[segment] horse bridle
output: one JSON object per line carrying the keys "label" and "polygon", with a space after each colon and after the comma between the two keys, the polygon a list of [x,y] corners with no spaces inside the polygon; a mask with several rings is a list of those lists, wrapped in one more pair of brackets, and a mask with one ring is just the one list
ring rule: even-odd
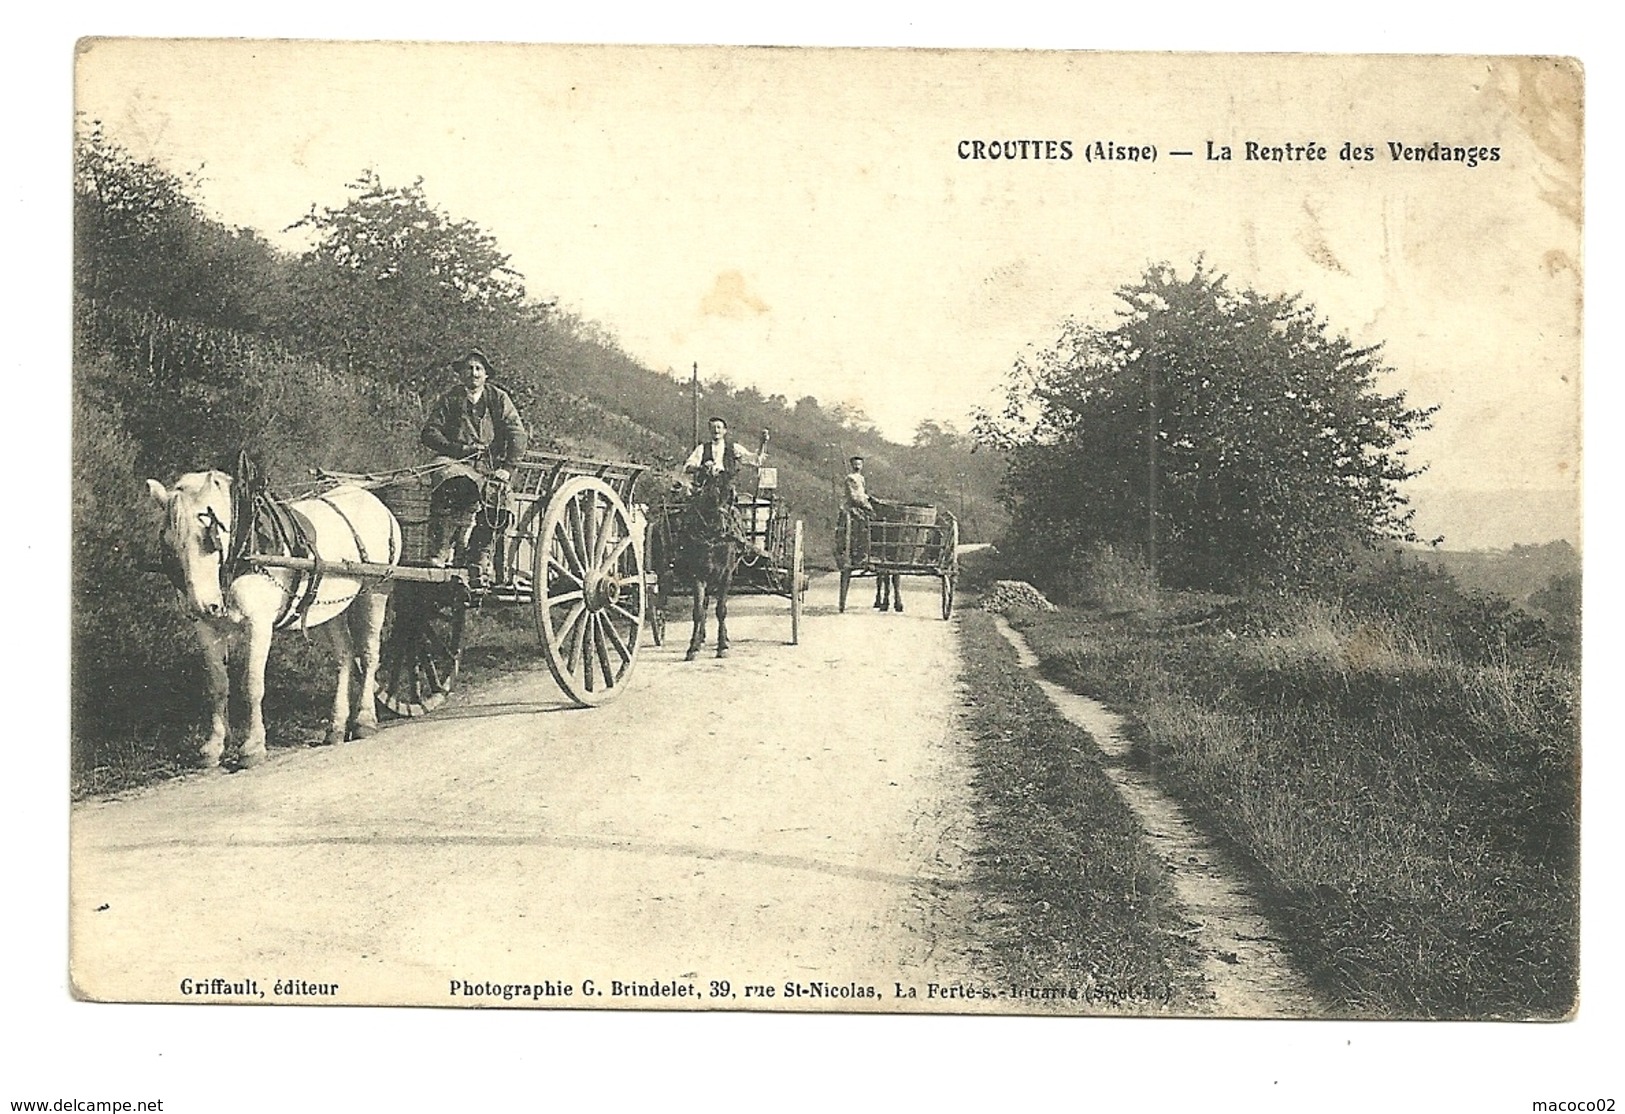
{"label": "horse bridle", "polygon": [[[195,515],[203,531],[200,537],[200,546],[205,553],[220,553],[222,587],[226,587],[225,551],[229,530],[219,518],[214,506],[207,506]],[[173,529],[165,531],[160,559],[162,571],[179,593],[186,593],[185,576]],[[177,500],[181,497],[178,492],[173,498]]]}

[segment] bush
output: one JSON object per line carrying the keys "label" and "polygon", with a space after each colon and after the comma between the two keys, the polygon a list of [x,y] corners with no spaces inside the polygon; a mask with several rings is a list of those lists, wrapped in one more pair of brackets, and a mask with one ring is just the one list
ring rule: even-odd
{"label": "bush", "polygon": [[1109,612],[1144,611],[1156,606],[1157,590],[1151,569],[1139,554],[1106,543],[1074,551],[1065,568],[1063,593],[1068,602]]}
{"label": "bush", "polygon": [[959,557],[958,568],[958,589],[963,592],[977,592],[983,590],[1002,575],[1003,556],[996,547],[990,544],[962,552]]}
{"label": "bush", "polygon": [[76,778],[111,761],[101,744],[114,738],[158,733],[168,726],[195,718],[204,675],[184,618],[167,581],[149,571],[157,565],[156,537],[159,517],[136,478],[137,447],[121,428],[116,415],[81,397],[74,402],[73,573],[71,726]]}

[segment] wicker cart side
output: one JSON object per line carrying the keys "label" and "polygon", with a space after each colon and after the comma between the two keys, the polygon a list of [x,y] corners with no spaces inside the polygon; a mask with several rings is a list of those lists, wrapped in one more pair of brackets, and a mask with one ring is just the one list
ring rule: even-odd
{"label": "wicker cart side", "polygon": [[403,541],[401,564],[411,566],[426,566],[433,555],[430,550],[429,509],[434,480],[431,474],[407,476],[375,490],[375,494],[393,513],[401,526]]}

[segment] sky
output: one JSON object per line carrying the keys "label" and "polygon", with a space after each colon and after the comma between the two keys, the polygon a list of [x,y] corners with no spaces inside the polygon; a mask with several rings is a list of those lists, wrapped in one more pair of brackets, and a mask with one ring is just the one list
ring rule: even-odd
{"label": "sky", "polygon": [[[79,49],[75,108],[137,154],[198,177],[200,200],[224,222],[258,229],[291,250],[304,243],[287,229],[313,206],[340,206],[364,170],[400,185],[420,178],[434,203],[491,231],[535,294],[604,324],[645,365],[783,394],[860,408],[892,439],[906,442],[924,418],[967,426],[974,407],[994,405],[1016,356],[1052,341],[1065,316],[1111,324],[1115,289],[1160,260],[1187,269],[1198,256],[1242,286],[1302,294],[1357,344],[1382,343],[1394,374],[1381,386],[1441,410],[1412,453],[1429,470],[1409,487],[1423,535],[1445,534],[1452,547],[1579,538],[1581,92],[1576,68],[1551,61],[1462,57],[1316,58],[984,52],[103,40]],[[1065,140],[1071,159],[965,159],[965,140]],[[1477,165],[1393,160],[1388,143],[1493,146],[1500,157]],[[1325,161],[1249,160],[1247,145],[1321,144]],[[1095,142],[1157,148],[1156,161],[1085,160]],[[1343,143],[1372,149],[1371,160],[1341,160]]]}

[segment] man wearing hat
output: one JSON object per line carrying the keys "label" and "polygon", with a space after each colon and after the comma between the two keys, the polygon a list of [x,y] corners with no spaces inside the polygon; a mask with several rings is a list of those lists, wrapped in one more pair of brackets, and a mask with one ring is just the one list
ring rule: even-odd
{"label": "man wearing hat", "polygon": [[860,562],[868,558],[868,524],[873,519],[876,508],[866,489],[866,481],[863,473],[864,459],[860,454],[849,458],[850,471],[845,479],[846,497],[845,512],[851,524],[851,557]]}
{"label": "man wearing hat", "polygon": [[464,551],[471,589],[482,591],[491,578],[490,549],[496,530],[502,528],[509,510],[507,486],[513,466],[522,459],[528,440],[521,416],[508,392],[488,382],[493,367],[488,356],[477,347],[451,366],[461,381],[436,401],[422,430],[421,442],[435,453],[436,485],[431,495],[428,527],[432,566],[443,567],[452,563],[459,548]]}
{"label": "man wearing hat", "polygon": [[866,521],[872,518],[875,509],[872,501],[866,490],[866,482],[863,472],[864,458],[860,455],[854,455],[848,459],[851,471],[845,478],[847,503],[853,514]]}

